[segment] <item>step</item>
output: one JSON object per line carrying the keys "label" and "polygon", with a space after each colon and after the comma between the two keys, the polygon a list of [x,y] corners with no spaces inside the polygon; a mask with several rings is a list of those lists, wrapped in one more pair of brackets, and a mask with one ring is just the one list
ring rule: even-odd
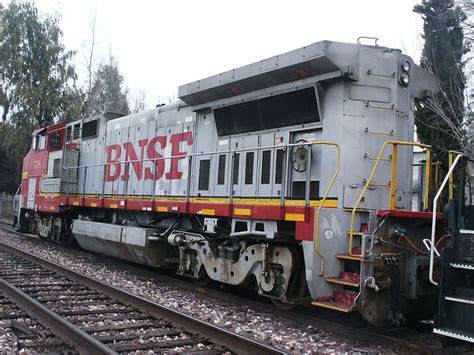
{"label": "step", "polygon": [[450,266],[454,268],[464,269],[469,270],[474,270],[474,264],[462,263],[450,263]]}
{"label": "step", "polygon": [[342,312],[348,313],[351,311],[352,307],[344,303],[340,303],[331,301],[313,301],[312,304],[314,306],[326,308],[339,311]]}
{"label": "step", "polygon": [[361,261],[362,259],[363,258],[359,255],[340,254],[339,254],[336,254],[336,258],[346,260],[352,260]]}
{"label": "step", "polygon": [[474,343],[474,334],[470,334],[466,332],[455,329],[445,328],[433,328],[433,333],[458,339],[469,342]]}
{"label": "step", "polygon": [[325,278],[326,282],[328,282],[342,285],[347,286],[356,287],[356,288],[360,286],[360,274],[358,273],[345,272],[341,272],[338,277],[327,277]]}
{"label": "step", "polygon": [[[358,231],[354,231],[353,234],[355,236],[362,236],[363,234],[368,232],[368,224],[366,223],[361,223],[360,230]],[[350,230],[348,230],[347,233],[348,236],[350,236]]]}
{"label": "step", "polygon": [[352,250],[352,255],[346,254],[336,254],[336,258],[340,259],[351,260],[358,260],[358,261],[362,260],[361,252],[361,248],[357,247],[354,247]]}
{"label": "step", "polygon": [[344,303],[351,306],[351,307],[354,305],[358,292],[354,291],[345,290],[343,291],[338,291],[334,292],[334,301],[340,303]]}
{"label": "step", "polygon": [[[370,213],[371,210],[370,209],[358,208],[357,207],[356,212]],[[353,208],[344,208],[341,210],[348,212],[352,212],[353,210]]]}
{"label": "step", "polygon": [[460,303],[462,303],[474,305],[474,300],[472,299],[462,297],[450,296],[445,296],[445,300]]}
{"label": "step", "polygon": [[328,296],[316,297],[312,303],[312,305],[320,307],[327,308],[339,311],[348,313],[353,309],[355,300],[357,296],[357,292],[344,290],[346,291],[339,291],[334,293],[334,296]]}

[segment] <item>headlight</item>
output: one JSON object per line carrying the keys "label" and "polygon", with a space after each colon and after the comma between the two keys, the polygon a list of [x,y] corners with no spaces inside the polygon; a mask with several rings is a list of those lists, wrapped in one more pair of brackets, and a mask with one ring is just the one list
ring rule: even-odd
{"label": "headlight", "polygon": [[410,80],[410,76],[406,73],[402,73],[400,76],[400,84],[404,86],[408,86]]}
{"label": "headlight", "polygon": [[402,60],[401,63],[401,67],[402,71],[406,73],[409,72],[409,71],[411,67],[410,62],[406,60]]}

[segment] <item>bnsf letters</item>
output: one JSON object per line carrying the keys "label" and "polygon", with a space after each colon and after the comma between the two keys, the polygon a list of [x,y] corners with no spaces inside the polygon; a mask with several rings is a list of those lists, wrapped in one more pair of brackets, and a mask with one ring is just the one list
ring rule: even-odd
{"label": "bnsf letters", "polygon": [[[164,176],[166,180],[180,180],[184,174],[179,169],[179,161],[185,158],[187,152],[179,150],[182,142],[190,146],[193,142],[192,132],[184,132],[171,135],[168,142],[167,136],[158,136],[151,139],[146,138],[138,141],[138,146],[136,151],[131,141],[123,143],[123,148],[118,144],[113,144],[106,147],[106,159],[105,182],[113,182],[120,178],[123,182],[129,179],[129,167],[131,166],[138,180],[159,180]],[[171,156],[178,157],[170,160],[169,169],[165,174],[166,165],[162,155],[168,143],[171,147]],[[144,162],[139,160],[145,159],[159,159],[154,161],[154,168],[148,167],[144,168]],[[129,164],[119,163],[124,149],[125,161],[131,161]]]}

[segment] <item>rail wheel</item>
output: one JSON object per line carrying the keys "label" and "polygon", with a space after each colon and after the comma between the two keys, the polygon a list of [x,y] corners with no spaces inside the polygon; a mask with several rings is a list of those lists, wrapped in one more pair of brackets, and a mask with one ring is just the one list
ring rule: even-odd
{"label": "rail wheel", "polygon": [[360,312],[364,319],[373,325],[379,328],[383,328],[388,326],[388,317],[390,301],[390,296],[388,290],[381,290],[377,292],[373,291],[367,291],[368,293],[365,304],[361,308]]}
{"label": "rail wheel", "polygon": [[197,286],[200,287],[204,287],[209,285],[212,280],[211,279],[208,275],[204,267],[201,267],[200,269],[198,278],[192,278],[193,283]]}

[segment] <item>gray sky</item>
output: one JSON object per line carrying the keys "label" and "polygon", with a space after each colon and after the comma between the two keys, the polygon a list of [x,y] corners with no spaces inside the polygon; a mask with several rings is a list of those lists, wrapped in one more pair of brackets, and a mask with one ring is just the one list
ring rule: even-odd
{"label": "gray sky", "polygon": [[148,105],[153,106],[176,94],[179,85],[272,56],[322,40],[329,40],[355,43],[358,35],[380,37],[379,45],[400,48],[418,63],[422,45],[422,21],[420,16],[412,12],[413,5],[422,1],[408,0],[359,0],[305,1],[295,0],[279,1],[253,0],[227,1],[223,0],[157,1],[136,0],[132,1],[110,0],[35,0],[41,12],[56,12],[62,15],[61,26],[64,32],[63,42],[67,48],[77,50],[77,68],[84,82],[84,48],[90,45],[91,33],[90,25],[95,11],[97,15],[97,38],[99,42],[96,63],[108,57],[110,53],[118,59],[120,69],[132,94],[141,89],[145,91]]}

